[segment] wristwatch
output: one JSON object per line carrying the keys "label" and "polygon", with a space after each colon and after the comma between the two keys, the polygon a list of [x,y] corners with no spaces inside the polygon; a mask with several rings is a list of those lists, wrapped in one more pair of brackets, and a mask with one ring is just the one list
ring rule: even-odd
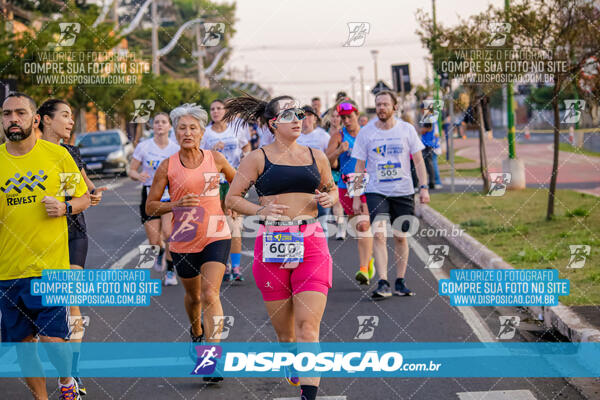
{"label": "wristwatch", "polygon": [[65,215],[71,215],[72,213],[72,207],[70,203],[66,201],[65,202],[66,208]]}
{"label": "wristwatch", "polygon": [[421,185],[420,184],[419,189],[428,189],[428,185]]}

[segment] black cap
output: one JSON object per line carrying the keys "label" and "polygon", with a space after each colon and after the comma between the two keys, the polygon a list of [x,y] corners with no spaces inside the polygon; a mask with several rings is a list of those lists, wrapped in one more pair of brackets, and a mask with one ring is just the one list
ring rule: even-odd
{"label": "black cap", "polygon": [[301,108],[306,112],[304,113],[309,113],[313,115],[317,118],[317,126],[320,126],[321,120],[320,116],[316,113],[313,107],[309,105],[306,105]]}

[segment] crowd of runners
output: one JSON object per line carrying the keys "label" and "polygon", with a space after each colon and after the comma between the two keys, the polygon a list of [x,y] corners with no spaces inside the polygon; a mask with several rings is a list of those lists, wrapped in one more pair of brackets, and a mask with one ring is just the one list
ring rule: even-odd
{"label": "crowd of runners", "polygon": [[[185,291],[184,306],[190,322],[189,334],[192,347],[202,342],[219,342],[218,335],[205,336],[205,332],[219,332],[218,317],[223,315],[219,290],[223,282],[245,280],[241,269],[243,220],[248,215],[259,219],[261,225],[255,240],[252,273],[278,340],[293,351],[296,343],[318,343],[321,320],[332,285],[333,260],[328,247],[328,238],[344,240],[351,231],[358,250],[355,279],[361,285],[369,285],[377,275],[377,287],[371,294],[373,300],[414,295],[407,285],[406,273],[409,249],[407,237],[416,201],[427,204],[431,185],[422,151],[427,149],[413,125],[397,117],[399,105],[395,93],[383,90],[375,96],[376,116],[370,120],[359,112],[357,103],[341,92],[332,108],[322,112],[319,98],[302,107],[294,97],[281,96],[265,101],[248,96],[213,101],[207,110],[196,104],[185,104],[153,116],[151,137],[136,145],[127,175],[141,184],[140,216],[149,244],[160,247],[154,268],[163,273],[164,286],[182,285]],[[75,327],[82,325],[80,307],[54,307],[42,305],[40,296],[31,296],[30,280],[41,277],[44,269],[85,269],[88,244],[84,211],[91,206],[102,206],[103,187],[96,187],[86,174],[86,167],[76,147],[67,145],[74,125],[70,104],[60,99],[48,99],[38,108],[34,100],[22,93],[10,93],[2,105],[5,144],[0,145],[0,288],[1,333],[3,342],[81,342]],[[69,358],[71,375],[59,378],[60,399],[78,399],[87,392],[78,372],[78,351]],[[319,377],[299,377],[289,368],[284,375],[289,383],[300,388],[302,400],[316,399]],[[29,377],[25,381],[36,399],[47,399],[45,379]],[[393,231],[395,277],[388,278],[387,230]],[[223,381],[221,376],[203,377],[208,384]]]}

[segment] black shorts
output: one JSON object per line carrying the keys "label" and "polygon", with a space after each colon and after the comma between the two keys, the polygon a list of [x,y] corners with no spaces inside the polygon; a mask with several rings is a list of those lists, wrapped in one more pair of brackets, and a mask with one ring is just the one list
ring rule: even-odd
{"label": "black shorts", "polygon": [[[390,197],[375,193],[365,193],[368,208],[370,216],[370,222],[372,223],[377,215],[388,215],[393,226],[395,220],[400,217],[407,215],[414,216],[414,195]],[[410,224],[409,220],[405,220],[402,224],[401,229],[402,232],[409,232]]]}
{"label": "black shorts", "polygon": [[141,223],[143,224],[151,220],[156,219],[160,219],[160,216],[150,216],[146,214],[145,208],[147,200],[147,190],[148,186],[142,186],[142,190],[141,199],[140,209]]}
{"label": "black shorts", "polygon": [[200,270],[202,265],[208,262],[218,262],[226,265],[231,246],[231,239],[226,239],[213,242],[209,244],[199,253],[171,253],[175,269],[176,268],[178,275],[182,278],[194,278],[200,274]]}
{"label": "black shorts", "polygon": [[87,235],[74,237],[73,238],[70,235],[68,243],[70,263],[78,266],[85,267],[85,262],[87,257],[88,247],[88,241]]}

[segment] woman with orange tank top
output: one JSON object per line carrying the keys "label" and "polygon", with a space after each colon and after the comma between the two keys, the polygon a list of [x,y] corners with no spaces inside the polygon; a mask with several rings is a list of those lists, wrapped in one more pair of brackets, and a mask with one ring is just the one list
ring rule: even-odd
{"label": "woman with orange tank top", "polygon": [[[185,306],[190,322],[191,354],[194,354],[195,344],[204,340],[205,328],[208,333],[206,341],[218,342],[222,326],[215,326],[215,321],[223,321],[223,312],[219,296],[219,292],[231,246],[231,235],[221,206],[219,189],[220,175],[223,174],[228,182],[232,181],[236,171],[220,152],[199,149],[208,117],[206,111],[196,104],[185,104],[176,108],[170,113],[180,150],[161,163],[156,172],[146,203],[146,214],[151,215],[161,215],[173,211],[173,228],[169,243],[174,265],[185,289]],[[170,202],[161,202],[160,199],[168,183]],[[204,377],[206,382],[219,382],[222,377]]]}

